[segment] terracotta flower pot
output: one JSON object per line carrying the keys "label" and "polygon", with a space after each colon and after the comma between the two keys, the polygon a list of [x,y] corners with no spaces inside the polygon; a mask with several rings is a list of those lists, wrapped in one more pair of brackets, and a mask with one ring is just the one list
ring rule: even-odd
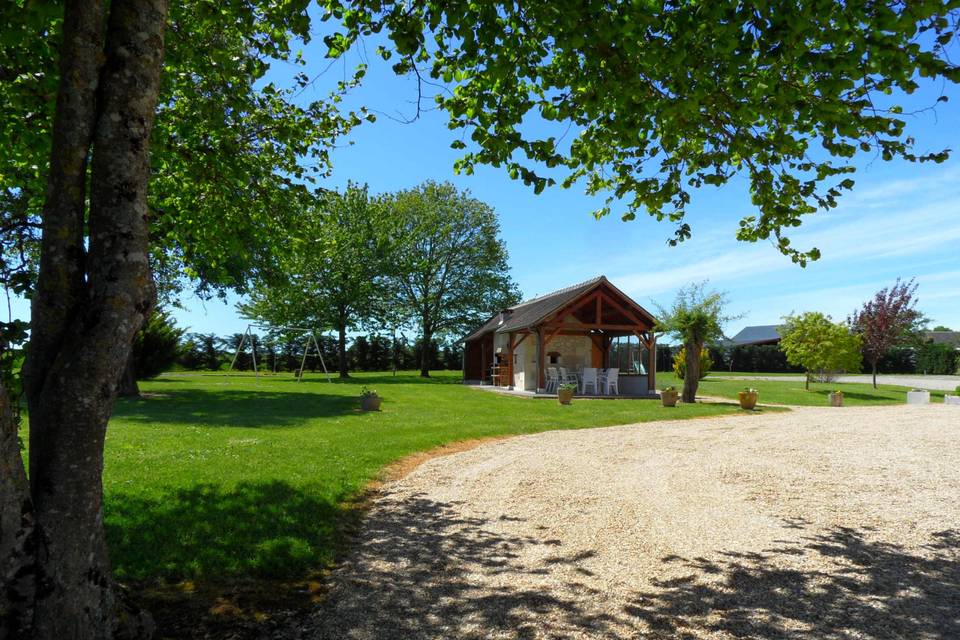
{"label": "terracotta flower pot", "polygon": [[755,408],[758,401],[758,392],[754,391],[742,391],[738,393],[739,401],[741,408],[747,410],[752,410]]}
{"label": "terracotta flower pot", "polygon": [[675,390],[664,390],[660,392],[662,404],[665,407],[675,407],[678,401],[679,397],[679,392]]}
{"label": "terracotta flower pot", "polygon": [[558,397],[558,402],[563,405],[570,405],[574,395],[574,391],[571,389],[559,389],[557,393]]}
{"label": "terracotta flower pot", "polygon": [[830,405],[834,407],[842,407],[844,403],[844,398],[843,393],[835,392],[830,392],[829,397]]}
{"label": "terracotta flower pot", "polygon": [[381,398],[375,395],[361,396],[361,411],[379,411],[381,404]]}

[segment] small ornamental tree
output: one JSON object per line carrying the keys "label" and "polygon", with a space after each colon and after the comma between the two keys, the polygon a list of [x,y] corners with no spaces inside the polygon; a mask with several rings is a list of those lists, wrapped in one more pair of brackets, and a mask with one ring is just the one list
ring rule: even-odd
{"label": "small ornamental tree", "polygon": [[893,286],[879,291],[849,318],[849,324],[861,335],[864,360],[870,363],[874,388],[876,388],[877,363],[889,349],[912,341],[920,330],[925,318],[915,307],[916,301],[915,296],[917,285],[913,279],[903,283],[899,277]]}
{"label": "small ornamental tree", "polygon": [[[686,350],[682,348],[673,356],[673,370],[678,379],[684,380],[686,373]],[[714,365],[708,349],[702,349],[700,356],[700,363],[699,380],[704,379]]]}
{"label": "small ornamental tree", "polygon": [[706,290],[706,282],[692,284],[680,289],[670,310],[659,308],[660,319],[656,327],[657,332],[670,334],[682,342],[684,348],[686,367],[682,397],[684,403],[694,403],[700,378],[701,356],[705,344],[723,337],[723,324],[737,318],[727,316],[723,313],[726,302],[725,294]]}
{"label": "small ornamental tree", "polygon": [[789,363],[804,368],[806,372],[805,388],[809,389],[810,377],[815,373],[847,371],[858,371],[861,363],[861,338],[843,323],[834,323],[830,317],[818,312],[807,312],[797,316],[793,315],[784,317],[784,323],[780,330],[781,336],[780,347],[785,354]]}

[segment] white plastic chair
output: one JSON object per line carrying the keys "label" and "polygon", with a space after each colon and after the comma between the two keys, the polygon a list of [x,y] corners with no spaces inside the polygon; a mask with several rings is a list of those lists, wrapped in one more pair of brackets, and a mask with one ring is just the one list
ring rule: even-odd
{"label": "white plastic chair", "polygon": [[555,392],[559,386],[559,374],[556,368],[550,366],[546,371],[546,381],[545,392],[550,393]]}
{"label": "white plastic chair", "polygon": [[560,367],[560,377],[563,384],[571,384],[579,387],[579,377],[576,372],[569,372],[566,367]]}
{"label": "white plastic chair", "polygon": [[619,368],[610,368],[606,370],[601,378],[601,386],[603,389],[605,394],[610,395],[619,395],[618,378]]}
{"label": "white plastic chair", "polygon": [[588,367],[584,367],[582,374],[582,378],[580,384],[580,390],[581,394],[585,394],[588,386],[592,386],[593,394],[597,395],[599,394],[598,371],[596,368]]}

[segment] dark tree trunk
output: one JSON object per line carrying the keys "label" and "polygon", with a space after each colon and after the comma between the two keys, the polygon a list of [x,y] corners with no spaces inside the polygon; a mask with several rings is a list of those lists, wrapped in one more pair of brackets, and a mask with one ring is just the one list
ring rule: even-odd
{"label": "dark tree trunk", "polygon": [[338,360],[339,378],[344,379],[349,378],[349,372],[346,342],[346,323],[342,320],[338,328]]}
{"label": "dark tree trunk", "polygon": [[421,346],[420,363],[420,377],[425,378],[430,378],[430,369],[431,361],[430,352],[432,341],[432,332],[424,328]]}
{"label": "dark tree trunk", "polygon": [[873,358],[872,363],[872,384],[874,389],[878,388],[877,387],[877,378],[878,360]]}
{"label": "dark tree trunk", "polygon": [[698,388],[700,376],[700,356],[703,345],[693,344],[685,344],[685,359],[686,371],[684,381],[682,396],[683,403],[694,403],[696,400],[696,393]]}
{"label": "dark tree trunk", "polygon": [[137,380],[136,371],[136,361],[133,353],[131,353],[120,379],[118,386],[118,395],[122,397],[139,397],[140,393]]}
{"label": "dark tree trunk", "polygon": [[[87,0],[71,0],[66,3],[60,81],[43,226],[40,268],[32,309],[31,337],[24,377],[30,420],[30,487],[36,530],[35,557],[39,574],[33,602],[33,636],[40,640],[113,638],[117,625],[116,602],[103,528],[102,495],[103,446],[107,422],[117,394],[118,372],[127,364],[135,334],[152,308],[154,293],[148,262],[147,188],[149,139],[157,102],[168,0],[112,0],[104,38],[104,3]],[[87,242],[84,237],[86,157],[92,148]]]}

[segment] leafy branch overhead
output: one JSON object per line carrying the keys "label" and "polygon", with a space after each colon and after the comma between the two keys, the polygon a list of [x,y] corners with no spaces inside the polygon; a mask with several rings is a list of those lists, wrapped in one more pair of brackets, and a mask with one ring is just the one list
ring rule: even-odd
{"label": "leafy branch overhead", "polygon": [[842,0],[757,3],[732,1],[611,3],[591,0],[573,5],[546,0],[474,2],[470,1],[356,2],[329,0],[327,17],[339,20],[345,29],[327,38],[330,56],[342,54],[359,38],[386,31],[391,43],[379,51],[402,74],[428,65],[430,77],[453,85],[453,91],[436,96],[437,104],[449,113],[449,128],[469,131],[470,144],[457,140],[452,146],[466,150],[455,168],[470,174],[479,163],[501,167],[539,192],[559,181],[565,188],[583,180],[587,192],[607,197],[597,217],[616,211],[627,221],[642,212],[676,224],[672,244],[691,236],[685,216],[693,188],[723,185],[737,175],[746,175],[757,212],[741,219],[737,238],[747,241],[769,240],[799,264],[820,257],[817,248],[794,249],[785,232],[801,224],[803,216],[836,206],[839,195],[853,188],[854,156],[859,152],[914,162],[945,161],[948,149],[916,154],[899,99],[917,90],[923,81],[960,82],[960,68],[949,60],[948,49],[956,43],[958,0]]}

